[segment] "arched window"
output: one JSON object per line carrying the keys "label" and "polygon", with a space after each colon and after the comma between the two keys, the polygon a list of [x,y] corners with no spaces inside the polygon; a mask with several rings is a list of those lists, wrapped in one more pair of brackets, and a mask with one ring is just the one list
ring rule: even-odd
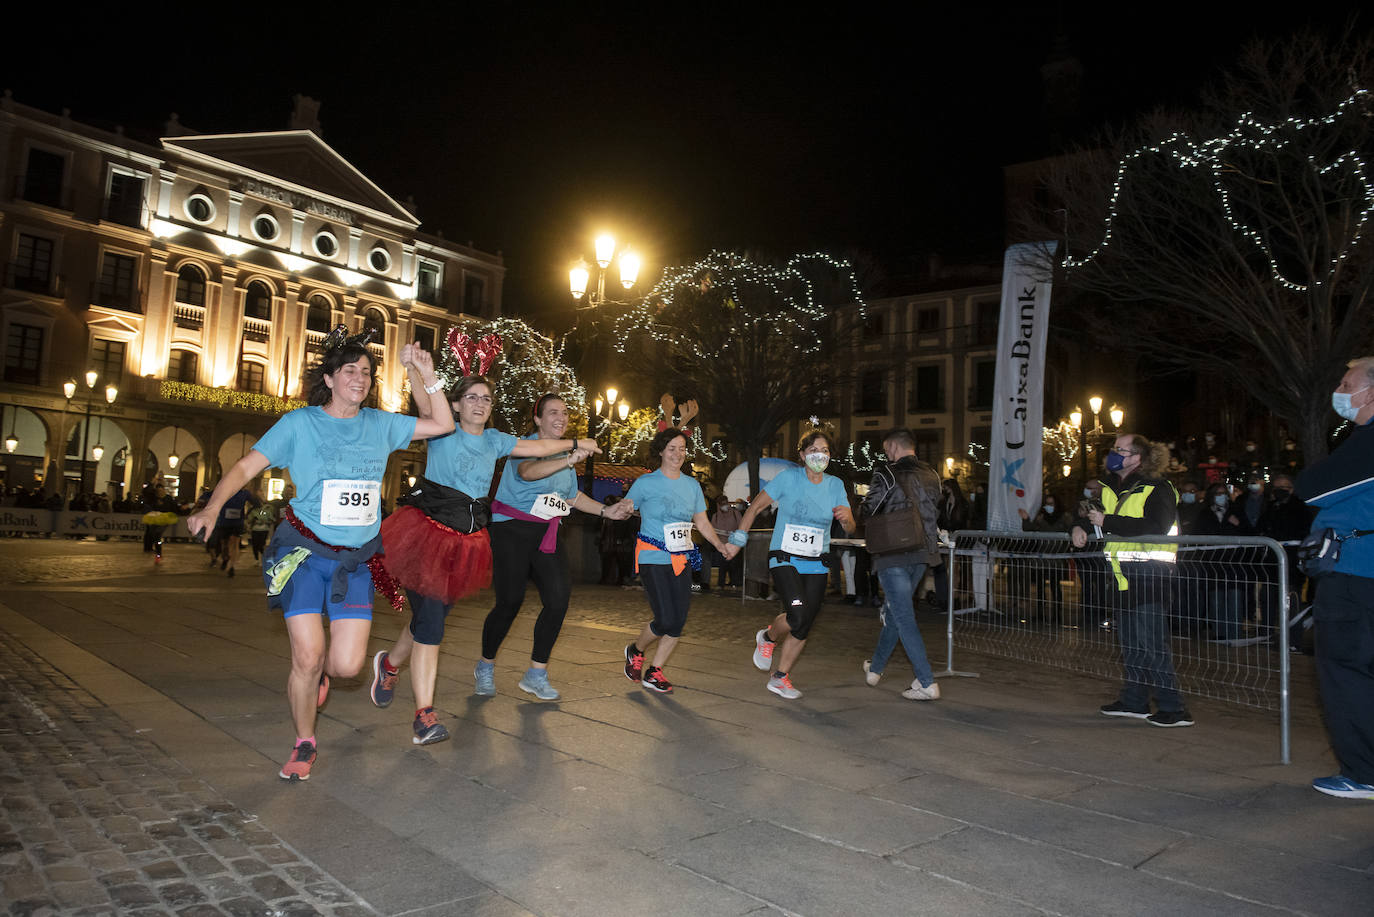
{"label": "arched window", "polygon": [[239,366],[237,387],[240,391],[261,394],[264,390],[264,366],[260,363],[245,360],[241,360]]}
{"label": "arched window", "polygon": [[272,293],[267,284],[261,281],[253,281],[248,286],[245,297],[245,317],[263,320],[270,320],[272,312]]}
{"label": "arched window", "polygon": [[379,309],[375,308],[369,308],[364,315],[363,328],[373,330],[372,343],[385,347],[386,342],[385,338],[386,332],[386,314]]}
{"label": "arched window", "polygon": [[308,302],[307,330],[326,334],[332,330],[332,309],[330,301],[321,294],[312,295]]}
{"label": "arched window", "polygon": [[176,291],[176,302],[203,307],[205,303],[206,283],[205,274],[195,265],[187,264],[179,269]]}
{"label": "arched window", "polygon": [[172,349],[170,353],[167,374],[167,380],[194,384],[197,380],[198,362],[198,354],[193,351],[178,349]]}

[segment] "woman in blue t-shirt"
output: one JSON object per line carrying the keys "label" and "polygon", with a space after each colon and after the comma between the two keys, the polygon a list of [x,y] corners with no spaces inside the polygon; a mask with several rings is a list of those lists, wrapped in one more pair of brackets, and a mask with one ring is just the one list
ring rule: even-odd
{"label": "woman in blue t-shirt", "polygon": [[[772,671],[766,688],[788,700],[802,696],[789,679],[822,603],[828,578],[830,529],[833,521],[838,521],[848,535],[857,528],[842,480],[823,473],[830,460],[829,440],[820,430],[811,430],[801,438],[797,448],[803,467],[792,466],[779,473],[765,485],[744,514],[738,530],[730,535],[730,559],[747,543],[747,533],[757,515],[776,503],[777,515],[770,544],[769,561],[774,588],[784,608],[768,627],[756,633],[753,661],[759,670]],[[784,640],[775,660],[775,643]]]}
{"label": "woman in blue t-shirt", "polygon": [[[681,430],[670,428],[657,434],[649,446],[650,459],[660,458],[660,469],[635,480],[622,503],[628,503],[640,513],[641,521],[635,551],[635,563],[654,617],[645,625],[636,641],[625,648],[625,676],[661,694],[674,690],[661,669],[675,649],[690,606],[691,574],[687,568],[700,569],[701,558],[691,539],[693,525],[720,552],[727,547],[719,540],[706,514],[706,502],[699,483],[681,470],[687,454],[687,437]],[[645,651],[658,640],[652,666],[644,667]]]}
{"label": "woman in blue t-shirt", "polygon": [[[204,508],[187,519],[190,533],[210,535],[225,502],[268,467],[287,467],[297,491],[263,558],[271,605],[282,608],[292,652],[287,694],[298,740],[279,777],[292,781],[308,779],[316,756],[315,726],[317,710],[327,696],[330,676],[352,678],[363,666],[370,633],[374,574],[385,575],[379,566],[381,484],[389,454],[416,439],[428,439],[454,430],[440,389],[422,381],[421,387],[430,392],[430,417],[420,419],[362,407],[373,385],[377,362],[366,346],[366,335],[348,339],[342,324],[326,339],[321,361],[307,373],[308,406],[285,413],[215,487]],[[403,346],[400,359],[417,378],[435,383],[432,357],[415,343]],[[326,641],[322,614],[330,617],[330,638]]]}
{"label": "woman in blue t-shirt", "polygon": [[[387,569],[406,589],[413,614],[392,649],[376,653],[370,697],[379,708],[391,705],[398,668],[409,660],[416,711],[413,724],[414,744],[427,745],[447,739],[450,732],[438,721],[433,706],[439,652],[446,618],[455,600],[491,584],[492,546],[486,527],[491,517],[487,496],[497,460],[505,456],[540,457],[572,451],[560,461],[579,461],[591,452],[600,452],[594,440],[522,439],[486,426],[492,411],[492,387],[483,376],[465,376],[448,392],[444,413],[457,416],[457,430],[428,444],[424,481],[406,497],[412,502],[389,517],[383,527]],[[475,673],[478,694],[494,694],[494,687],[485,691],[481,662]],[[485,684],[492,684],[488,668]],[[414,391],[418,380],[410,379]],[[555,462],[546,473],[558,468]]]}
{"label": "woman in blue t-shirt", "polygon": [[[493,503],[491,538],[495,602],[483,625],[481,658],[476,667],[477,694],[494,695],[494,660],[523,602],[528,581],[533,579],[543,604],[535,623],[530,666],[517,686],[543,700],[557,700],[560,694],[548,682],[547,665],[569,604],[571,580],[566,553],[558,536],[561,521],[572,509],[610,519],[623,519],[631,514],[631,506],[605,506],[580,491],[574,469],[580,455],[560,452],[551,457],[506,463]],[[561,440],[569,420],[567,405],[559,394],[547,393],[535,403],[533,441]]]}

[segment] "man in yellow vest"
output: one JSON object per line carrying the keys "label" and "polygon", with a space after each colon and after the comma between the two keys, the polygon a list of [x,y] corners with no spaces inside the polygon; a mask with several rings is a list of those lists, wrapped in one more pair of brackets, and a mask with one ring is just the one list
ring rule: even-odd
{"label": "man in yellow vest", "polygon": [[[1071,531],[1074,547],[1085,547],[1090,526],[1095,536],[1105,538],[1105,551],[1111,567],[1109,591],[1114,588],[1118,638],[1123,658],[1124,678],[1117,700],[1099,708],[1104,716],[1138,718],[1160,727],[1186,727],[1194,724],[1180,694],[1170,647],[1168,621],[1171,587],[1175,571],[1176,548],[1172,545],[1127,541],[1132,536],[1178,536],[1177,493],[1163,475],[1168,462],[1168,448],[1135,434],[1121,434],[1104,462],[1109,473],[1103,480],[1101,508],[1093,506]],[[1156,712],[1150,713],[1150,695],[1154,696]]]}

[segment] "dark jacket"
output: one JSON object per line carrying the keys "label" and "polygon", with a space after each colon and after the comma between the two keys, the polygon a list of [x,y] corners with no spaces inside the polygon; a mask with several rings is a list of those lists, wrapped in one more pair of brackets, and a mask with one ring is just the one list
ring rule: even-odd
{"label": "dark jacket", "polygon": [[938,565],[941,561],[939,534],[937,523],[941,488],[940,478],[933,468],[912,455],[907,455],[888,465],[876,468],[868,493],[861,508],[861,518],[903,511],[911,507],[906,492],[910,491],[919,502],[918,510],[924,524],[928,549],[924,552],[913,552],[877,555],[873,559],[874,572],[892,567],[915,564]]}

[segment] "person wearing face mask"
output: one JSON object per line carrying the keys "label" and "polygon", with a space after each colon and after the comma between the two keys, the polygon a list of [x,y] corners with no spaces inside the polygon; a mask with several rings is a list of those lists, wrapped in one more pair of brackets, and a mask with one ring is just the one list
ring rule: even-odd
{"label": "person wearing face mask", "polygon": [[[1035,593],[1039,619],[1053,623],[1058,621],[1062,612],[1062,590],[1061,581],[1065,568],[1064,562],[1050,559],[1037,559],[1029,561],[1026,571],[1029,577],[1029,590]],[[1061,512],[1054,494],[1045,494],[1041,507],[1032,518],[1024,508],[1019,508],[1023,531],[1065,533],[1070,531],[1072,520],[1069,514]],[[1053,549],[1053,542],[1036,542],[1031,545],[1032,550],[1043,552]]]}
{"label": "person wearing face mask", "polygon": [[842,480],[824,473],[830,461],[830,443],[823,431],[811,430],[801,438],[797,450],[803,466],[786,468],[768,482],[750,504],[730,540],[730,560],[746,542],[748,532],[758,514],[774,504],[777,509],[769,551],[769,564],[774,588],[784,608],[767,627],[756,632],[753,661],[756,668],[771,672],[766,689],[788,700],[802,696],[789,679],[801,653],[824,598],[832,556],[830,552],[831,522],[837,520],[847,534],[857,529]]}
{"label": "person wearing face mask", "polygon": [[[1211,632],[1211,638],[1217,642],[1230,643],[1241,640],[1246,611],[1245,591],[1242,581],[1249,578],[1253,549],[1208,546],[1187,551],[1189,564],[1184,573],[1195,576],[1204,593],[1203,622]],[[1193,527],[1192,534],[1208,536],[1241,537],[1248,533],[1243,521],[1231,499],[1227,485],[1218,482],[1206,490],[1204,507]]]}
{"label": "person wearing face mask", "polygon": [[[1302,595],[1306,577],[1298,564],[1297,545],[1306,535],[1311,525],[1312,512],[1301,499],[1293,495],[1293,479],[1287,474],[1274,474],[1270,484],[1270,492],[1258,525],[1258,533],[1282,543],[1288,558],[1288,588],[1291,594]],[[1280,605],[1276,561],[1267,556],[1262,570],[1266,578],[1261,593],[1261,609],[1265,626],[1272,629],[1277,621]]]}
{"label": "person wearing face mask", "polygon": [[909,430],[899,429],[887,434],[882,447],[890,465],[875,470],[862,510],[865,518],[916,509],[923,529],[925,549],[879,554],[872,559],[885,595],[883,624],[871,659],[863,664],[866,682],[871,686],[877,685],[899,640],[911,663],[915,678],[901,696],[909,700],[930,701],[939,699],[940,695],[915,618],[913,596],[930,566],[940,564],[938,521],[941,489],[940,478],[933,468],[916,457],[914,437]]}
{"label": "person wearing face mask", "polygon": [[[1177,536],[1177,492],[1161,474],[1168,461],[1167,449],[1136,434],[1118,435],[1105,463],[1109,475],[1102,480],[1102,506],[1091,508],[1070,533],[1073,544],[1080,549],[1086,546],[1089,528],[1100,529],[1105,537],[1105,549],[1116,588],[1117,630],[1123,659],[1124,682],[1116,700],[1099,708],[1103,716],[1141,718],[1158,727],[1186,727],[1194,724],[1180,694],[1170,647],[1167,614],[1176,558],[1174,545],[1128,541],[1131,536]],[[1150,713],[1151,694],[1156,702],[1156,713]]]}
{"label": "person wearing face mask", "polygon": [[1318,510],[1312,524],[1313,533],[1330,529],[1343,538],[1333,572],[1322,575],[1314,604],[1317,670],[1328,735],[1341,771],[1313,781],[1314,790],[1342,798],[1374,799],[1374,651],[1374,535],[1366,534],[1374,529],[1374,399],[1374,356],[1351,360],[1331,399],[1335,412],[1355,426],[1352,432],[1329,456],[1308,466],[1296,479],[1295,493]]}
{"label": "person wearing face mask", "polygon": [[[1114,583],[1109,583],[1111,572],[1105,556],[1098,550],[1084,553],[1075,558],[1075,570],[1079,580],[1080,626],[1085,630],[1109,630],[1115,592]],[[1078,506],[1078,517],[1083,519],[1092,508],[1101,508],[1102,485],[1100,480],[1092,479],[1084,486]],[[1095,538],[1101,533],[1094,533]]]}

